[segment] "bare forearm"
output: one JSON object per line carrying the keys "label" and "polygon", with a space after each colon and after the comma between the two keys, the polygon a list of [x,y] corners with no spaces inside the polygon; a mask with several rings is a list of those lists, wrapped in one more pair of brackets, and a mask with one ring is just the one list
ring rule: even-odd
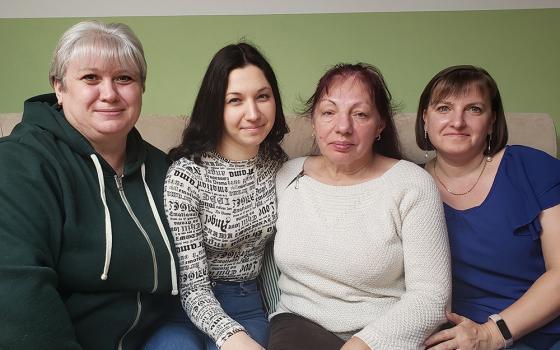
{"label": "bare forearm", "polygon": [[527,292],[511,306],[500,312],[514,338],[517,339],[546,324],[560,315],[560,293],[557,292],[560,290],[560,269],[552,269],[547,271],[538,279],[535,282]]}

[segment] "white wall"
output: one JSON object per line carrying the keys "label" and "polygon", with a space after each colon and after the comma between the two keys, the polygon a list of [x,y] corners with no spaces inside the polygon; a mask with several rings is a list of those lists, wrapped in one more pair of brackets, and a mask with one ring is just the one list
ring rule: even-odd
{"label": "white wall", "polygon": [[195,15],[230,15],[275,14],[324,13],[375,12],[428,11],[488,10],[505,9],[523,9],[560,8],[560,0],[406,0],[254,0],[99,0],[0,0],[0,18],[37,18],[60,17],[98,17],[121,16],[162,16]]}

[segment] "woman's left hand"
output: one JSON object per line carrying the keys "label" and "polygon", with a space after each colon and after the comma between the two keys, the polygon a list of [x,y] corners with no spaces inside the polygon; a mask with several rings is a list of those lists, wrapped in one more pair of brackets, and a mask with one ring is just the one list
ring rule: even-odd
{"label": "woman's left hand", "polygon": [[355,337],[351,337],[348,341],[347,340],[343,346],[342,346],[340,350],[371,350],[369,346],[363,341],[359,338]]}
{"label": "woman's left hand", "polygon": [[446,313],[447,319],[456,325],[454,327],[440,331],[434,334],[427,339],[424,344],[431,350],[447,350],[451,349],[470,350],[491,350],[503,348],[504,344],[501,335],[496,327],[492,327],[489,323],[481,324],[474,322],[467,318],[454,313]]}

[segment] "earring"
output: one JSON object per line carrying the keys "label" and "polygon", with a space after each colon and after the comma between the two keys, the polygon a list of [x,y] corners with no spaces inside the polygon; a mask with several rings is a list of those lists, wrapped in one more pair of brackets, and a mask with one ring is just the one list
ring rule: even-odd
{"label": "earring", "polygon": [[486,151],[487,155],[486,160],[487,162],[491,162],[493,158],[492,157],[490,154],[491,154],[491,148],[492,134],[489,134],[488,136],[488,140],[487,153]]}
{"label": "earring", "polygon": [[428,135],[427,131],[424,125],[425,146],[426,144],[425,155],[426,160],[428,157]]}
{"label": "earring", "polygon": [[376,137],[377,141],[379,141],[381,140],[381,134],[378,134],[377,139]]}

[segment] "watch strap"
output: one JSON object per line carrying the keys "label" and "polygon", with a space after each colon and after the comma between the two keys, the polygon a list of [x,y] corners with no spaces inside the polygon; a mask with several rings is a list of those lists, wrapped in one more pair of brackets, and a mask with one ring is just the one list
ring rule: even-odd
{"label": "watch strap", "polygon": [[513,337],[507,325],[503,319],[499,314],[494,314],[489,316],[489,320],[492,320],[497,326],[504,340],[505,346],[504,348],[508,348],[512,346],[514,341],[513,342]]}

